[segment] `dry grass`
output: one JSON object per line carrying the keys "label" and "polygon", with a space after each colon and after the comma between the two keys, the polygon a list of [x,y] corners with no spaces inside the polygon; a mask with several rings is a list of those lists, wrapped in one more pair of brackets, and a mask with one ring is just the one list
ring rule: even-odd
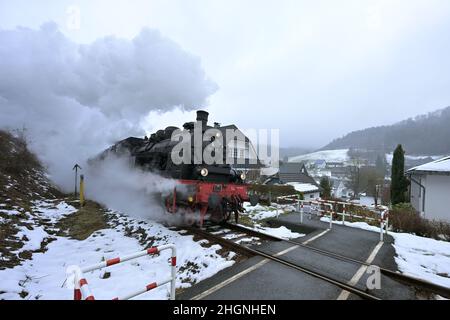
{"label": "dry grass", "polygon": [[86,201],[86,205],[80,208],[78,203],[72,203],[70,204],[80,209],[78,211],[59,220],[56,227],[60,229],[60,234],[78,240],[85,240],[96,231],[108,228],[105,210],[101,205],[91,201]]}

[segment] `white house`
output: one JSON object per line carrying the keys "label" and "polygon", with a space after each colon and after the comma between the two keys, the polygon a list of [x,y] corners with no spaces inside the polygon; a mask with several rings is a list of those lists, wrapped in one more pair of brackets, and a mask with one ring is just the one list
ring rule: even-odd
{"label": "white house", "polygon": [[410,200],[413,207],[423,215],[426,219],[443,220],[450,222],[450,156],[444,158],[415,167],[407,171],[406,174],[410,179],[411,183],[410,192]]}
{"label": "white house", "polygon": [[320,198],[320,189],[317,185],[309,183],[307,183],[290,182],[286,184],[293,186],[295,190],[302,193],[304,197],[305,200],[315,200],[319,198]]}

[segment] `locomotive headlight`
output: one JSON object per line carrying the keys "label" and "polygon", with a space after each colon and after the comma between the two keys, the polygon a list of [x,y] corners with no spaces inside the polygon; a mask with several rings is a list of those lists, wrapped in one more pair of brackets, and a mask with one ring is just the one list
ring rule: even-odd
{"label": "locomotive headlight", "polygon": [[209,173],[207,169],[206,168],[202,168],[200,172],[201,176],[205,177],[208,176],[208,172]]}
{"label": "locomotive headlight", "polygon": [[243,180],[247,179],[246,178],[246,174],[245,173],[241,173],[240,178]]}

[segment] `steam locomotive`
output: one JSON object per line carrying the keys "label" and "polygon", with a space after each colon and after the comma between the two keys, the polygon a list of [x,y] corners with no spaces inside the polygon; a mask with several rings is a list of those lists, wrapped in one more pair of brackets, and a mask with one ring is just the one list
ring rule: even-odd
{"label": "steam locomotive", "polygon": [[[195,160],[194,148],[195,143],[190,143],[191,161],[187,163],[175,164],[172,159],[172,153],[179,142],[171,139],[177,127],[168,127],[164,130],[160,130],[143,139],[131,137],[119,142],[105,152],[121,153],[125,151],[131,154],[135,166],[154,172],[165,177],[177,180],[177,185],[169,195],[162,195],[162,203],[169,214],[182,214],[186,223],[202,226],[207,219],[217,223],[228,221],[233,213],[237,223],[239,214],[243,210],[243,202],[250,200],[245,173],[240,173],[233,169],[231,165],[226,163],[227,152],[226,143],[219,149],[223,154],[218,156],[223,159],[219,163],[207,164],[202,160],[200,164]],[[194,142],[194,131],[200,128],[202,133],[209,129],[214,128],[217,136],[225,135],[223,128],[216,123],[212,126],[208,126],[208,112],[200,110],[197,114],[196,122],[184,123],[182,132]],[[202,152],[217,138],[213,136],[207,141],[201,141],[201,148]],[[251,202],[257,201],[252,198]]]}

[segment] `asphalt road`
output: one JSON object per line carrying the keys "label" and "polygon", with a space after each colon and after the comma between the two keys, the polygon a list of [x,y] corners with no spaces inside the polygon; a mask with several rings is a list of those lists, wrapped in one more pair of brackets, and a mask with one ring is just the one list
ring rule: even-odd
{"label": "asphalt road", "polygon": [[[357,296],[352,294],[343,294],[342,289],[325,281],[275,262],[266,260],[260,257],[252,257],[201,282],[179,295],[178,299],[208,299],[215,300],[238,299],[260,300],[275,299],[297,300],[308,299],[361,299]],[[327,232],[328,224],[315,219],[304,218],[304,224],[300,225],[299,213],[281,216],[274,225],[285,225],[293,231],[306,233],[306,236],[294,240],[301,243],[313,239],[308,245],[363,261],[376,253],[372,263],[396,271],[396,265],[394,259],[395,252],[391,244],[393,240],[388,236],[383,244],[379,246],[379,233],[337,225]],[[338,280],[345,282],[354,281],[356,286],[383,299],[415,299],[416,295],[412,288],[381,275],[381,289],[366,290],[366,282],[369,276],[365,269],[360,270],[361,265],[326,256],[316,252],[284,242],[267,242],[255,248],[262,251],[273,254],[284,252],[280,257],[289,261]]]}

